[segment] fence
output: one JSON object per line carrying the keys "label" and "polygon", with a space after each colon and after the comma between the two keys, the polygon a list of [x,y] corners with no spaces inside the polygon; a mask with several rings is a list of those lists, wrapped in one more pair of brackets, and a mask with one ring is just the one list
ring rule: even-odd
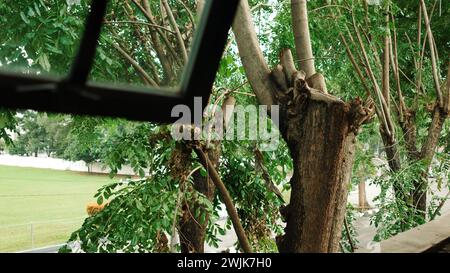
{"label": "fence", "polygon": [[84,221],[84,217],[79,218],[63,219],[49,221],[29,222],[29,223],[14,225],[8,225],[0,226],[0,252],[15,252],[30,249],[65,243],[68,239],[73,231],[79,228]]}
{"label": "fence", "polygon": [[[44,168],[47,169],[63,170],[81,172],[88,172],[88,166],[82,161],[77,161],[75,162],[56,158],[46,157],[38,156],[40,157],[32,157],[4,154],[0,154],[0,165],[22,167]],[[103,173],[108,174],[111,170],[102,164],[98,162],[93,162],[95,163],[90,164],[89,169],[94,173]],[[128,165],[124,165],[118,172],[118,174],[123,175],[134,175],[136,174],[132,168],[132,167]]]}

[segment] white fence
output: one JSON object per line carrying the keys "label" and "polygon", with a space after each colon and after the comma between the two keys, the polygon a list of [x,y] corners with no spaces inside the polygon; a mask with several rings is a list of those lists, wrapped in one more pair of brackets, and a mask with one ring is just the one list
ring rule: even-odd
{"label": "white fence", "polygon": [[[88,172],[88,168],[84,161],[78,161],[74,162],[61,159],[41,156],[35,157],[29,157],[13,155],[4,154],[0,154],[0,165],[10,166],[25,167],[42,168],[59,170],[63,170],[83,172]],[[110,169],[103,166],[99,163],[94,163],[90,165],[91,172],[98,173],[109,173]],[[133,170],[130,166],[123,166],[123,168],[117,173],[123,175],[133,175],[135,174]]]}
{"label": "white fence", "polygon": [[84,220],[84,216],[79,218],[63,219],[48,221],[31,222],[23,224],[11,225],[6,225],[0,226],[0,252],[15,252],[47,246],[65,243],[73,232],[81,226]]}

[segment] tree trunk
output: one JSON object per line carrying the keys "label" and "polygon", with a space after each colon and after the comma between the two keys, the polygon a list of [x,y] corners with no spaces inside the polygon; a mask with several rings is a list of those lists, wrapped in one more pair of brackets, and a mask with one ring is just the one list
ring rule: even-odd
{"label": "tree trunk", "polygon": [[291,200],[284,214],[287,223],[284,236],[277,239],[280,252],[337,252],[339,248],[339,243],[345,212],[348,190],[355,150],[355,137],[353,111],[359,103],[346,103],[334,97],[323,95],[314,90],[302,90],[306,96],[301,104],[298,117],[289,120],[284,135],[289,147],[293,159],[294,173],[290,182],[291,186]]}
{"label": "tree trunk", "polygon": [[[306,73],[296,70],[290,50],[284,50],[280,56],[280,64],[270,71],[265,61],[258,43],[247,0],[242,0],[240,4],[233,26],[239,52],[248,80],[260,104],[267,105],[278,104],[280,111],[279,129],[289,148],[293,162],[294,173],[291,179],[291,200],[289,205],[281,209],[281,214],[286,222],[285,235],[276,237],[279,252],[338,252],[339,244],[345,213],[348,187],[354,156],[355,135],[360,125],[373,115],[373,102],[364,107],[359,99],[347,104],[336,97],[327,94],[323,78],[310,71]],[[292,1],[291,10],[303,18],[293,18],[294,32],[303,31],[307,28],[306,1]],[[310,40],[302,41],[297,38],[296,45],[297,50],[307,50],[304,45],[310,45]],[[308,73],[313,75],[305,77]],[[313,65],[312,61],[307,65]]]}
{"label": "tree trunk", "polygon": [[364,180],[358,184],[358,201],[359,209],[360,211],[364,211],[370,208],[369,204],[367,200],[366,193],[366,184]]}
{"label": "tree trunk", "polygon": [[426,167],[420,178],[415,184],[415,189],[413,193],[413,204],[417,210],[419,215],[425,217],[427,205],[428,174],[439,140],[440,136],[447,114],[443,110],[443,109],[436,105],[433,111],[433,115],[431,125],[430,125],[427,138],[421,149],[421,159],[426,160]]}
{"label": "tree trunk", "polygon": [[[380,129],[379,129],[382,140],[384,145],[384,149],[390,172],[394,174],[401,170],[401,165],[400,154],[398,148],[398,142],[392,137],[388,134],[386,130],[384,125],[380,125]],[[393,187],[395,198],[401,202],[410,203],[409,196],[403,194],[401,185],[398,183],[403,183],[403,181],[394,181]]]}
{"label": "tree trunk", "polygon": [[[209,215],[205,210],[206,216],[204,222],[201,222],[200,216],[196,218],[194,215],[195,210],[199,209],[203,210],[203,208],[198,206],[195,200],[189,200],[189,203],[183,204],[183,215],[179,222],[180,244],[182,253],[204,253],[204,245],[206,229],[209,219]],[[199,170],[193,173],[193,186],[195,190],[204,195],[212,202],[215,194],[215,186],[209,177],[202,176]],[[220,152],[210,150],[208,154],[210,160],[214,165],[216,169],[219,161]]]}
{"label": "tree trunk", "polygon": [[[183,207],[183,216],[180,222],[180,236],[181,252],[186,253],[192,252],[199,253],[204,253],[204,245],[206,228],[209,220],[209,214],[205,211],[206,215],[204,224],[201,220],[195,218],[188,208],[188,206],[192,206],[194,209],[199,207],[197,206],[194,199],[190,204]],[[209,175],[205,177],[201,175],[200,170],[193,173],[193,188],[207,197],[209,201],[213,201],[215,194],[215,186]],[[222,104],[223,124],[224,128],[227,128],[232,115],[236,100],[231,96],[226,96]],[[220,145],[221,145],[220,141],[216,140],[210,143],[214,148],[209,149],[207,155],[214,168],[217,169],[221,153]]]}

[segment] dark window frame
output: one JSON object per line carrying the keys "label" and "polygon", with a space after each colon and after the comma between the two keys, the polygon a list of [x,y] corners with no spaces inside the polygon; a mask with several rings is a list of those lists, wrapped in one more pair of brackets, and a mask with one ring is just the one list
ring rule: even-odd
{"label": "dark window frame", "polygon": [[212,90],[215,78],[239,0],[206,0],[204,8],[190,52],[188,61],[184,70],[180,85],[173,92],[173,88],[155,87],[114,86],[87,81],[93,63],[100,33],[104,14],[109,0],[93,0],[90,13],[86,21],[85,31],[80,44],[78,53],[72,64],[72,70],[66,78],[58,79],[46,76],[31,75],[0,71],[0,107],[15,109],[30,109],[41,111],[85,115],[119,117],[134,120],[168,123],[175,121],[179,117],[171,117],[171,111],[174,106],[181,103],[193,109],[194,97],[202,97],[202,110],[206,105]]}

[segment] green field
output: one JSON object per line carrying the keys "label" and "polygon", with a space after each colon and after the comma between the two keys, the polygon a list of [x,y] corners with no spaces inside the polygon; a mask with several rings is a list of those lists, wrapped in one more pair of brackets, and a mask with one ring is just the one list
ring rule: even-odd
{"label": "green field", "polygon": [[0,252],[10,252],[56,244],[64,242],[72,232],[79,227],[86,216],[86,203],[95,202],[94,194],[100,186],[112,182],[107,175],[101,175],[44,169],[0,166]]}

